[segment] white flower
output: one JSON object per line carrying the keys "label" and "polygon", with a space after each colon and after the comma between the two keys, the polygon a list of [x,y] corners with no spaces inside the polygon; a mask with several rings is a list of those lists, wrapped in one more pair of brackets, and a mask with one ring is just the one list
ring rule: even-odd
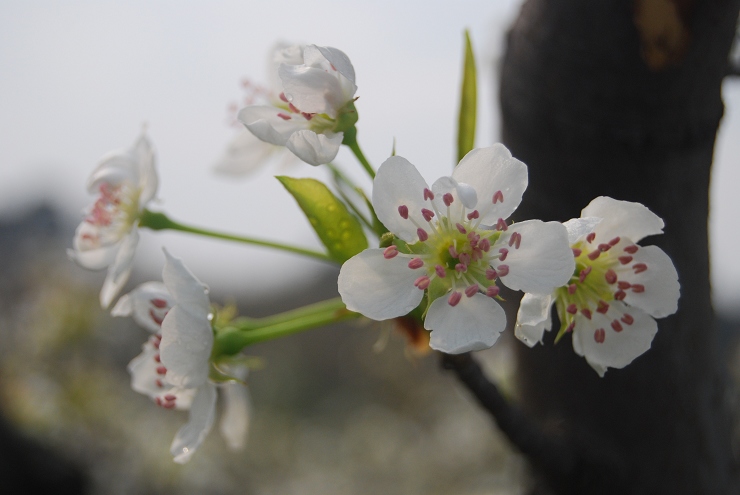
{"label": "white flower", "polygon": [[430,347],[444,352],[458,353],[490,347],[495,343],[506,322],[504,311],[494,298],[498,295],[497,279],[512,289],[546,293],[567,281],[574,266],[565,228],[557,222],[526,221],[510,225],[505,222],[519,204],[527,184],[527,166],[514,158],[503,145],[473,150],[464,157],[451,176],[438,179],[430,189],[415,167],[403,157],[392,157],[382,164],[374,181],[372,202],[379,219],[391,232],[404,241],[383,249],[367,249],[342,265],[338,281],[339,291],[347,308],[379,321],[404,315],[418,306],[426,292],[429,302],[424,325],[431,332]]}
{"label": "white flower", "polygon": [[241,110],[238,119],[259,139],[275,145],[285,146],[302,160],[312,165],[325,164],[334,159],[344,138],[341,115],[353,101],[356,90],[354,69],[347,55],[335,48],[309,45],[303,49],[302,63],[295,63],[295,49],[287,54],[278,71],[282,84],[282,90],[279,95],[281,102],[270,105],[250,105]]}
{"label": "white flower", "polygon": [[88,192],[99,194],[96,200],[85,212],[85,218],[76,231],[72,249],[68,250],[68,256],[86,269],[109,269],[100,294],[100,301],[103,309],[109,306],[129,277],[138,240],[137,222],[143,210],[156,194],[158,183],[152,147],[146,136],[142,135],[129,150],[110,153],[103,158],[88,180]]}
{"label": "white flower", "polygon": [[671,260],[665,252],[656,246],[639,247],[636,243],[647,236],[662,233],[663,221],[642,204],[615,200],[608,197],[598,197],[582,210],[581,218],[570,220],[564,224],[567,228],[576,266],[569,283],[547,295],[525,294],[519,310],[516,331],[517,337],[531,347],[542,340],[544,331],[551,329],[551,306],[555,304],[561,323],[558,339],[566,332],[573,332],[573,346],[576,353],[584,357],[600,377],[610,368],[622,368],[649,349],[657,330],[656,318],[668,316],[676,311],[680,287],[676,270]]}
{"label": "white flower", "polygon": [[[152,398],[156,404],[166,409],[190,410],[190,419],[177,433],[171,447],[175,462],[183,463],[187,462],[211,429],[215,417],[216,387],[221,388],[224,404],[220,429],[230,448],[238,449],[243,447],[248,429],[250,406],[246,389],[241,383],[231,382],[215,384],[208,378],[211,370],[210,357],[213,341],[213,333],[210,322],[211,312],[207,289],[180,261],[165,251],[166,261],[163,273],[164,284],[153,282],[143,284],[119,300],[111,313],[115,316],[133,316],[135,320],[154,333],[143,347],[143,352],[129,363],[133,389]],[[247,372],[246,367],[234,366],[228,369],[231,376],[243,382]]]}
{"label": "white flower", "polygon": [[[254,172],[264,165],[272,161],[282,164],[288,164],[297,161],[297,157],[285,148],[262,140],[258,138],[236,120],[234,115],[235,122],[238,126],[238,130],[214,166],[214,170],[221,174],[237,177],[245,176]],[[298,65],[303,63],[303,46],[278,43],[272,47],[270,52],[268,72],[269,76],[269,87],[265,88],[246,79],[243,84],[246,95],[244,104],[251,105],[257,100],[274,107],[279,107],[289,111],[289,107],[280,98],[283,88],[278,73],[280,64]]]}

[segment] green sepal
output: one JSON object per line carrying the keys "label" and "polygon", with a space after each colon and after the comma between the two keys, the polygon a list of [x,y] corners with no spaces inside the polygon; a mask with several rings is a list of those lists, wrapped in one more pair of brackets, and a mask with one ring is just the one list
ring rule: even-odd
{"label": "green sepal", "polygon": [[459,118],[458,127],[458,162],[473,148],[475,143],[477,100],[476,65],[469,31],[465,30],[465,57],[463,67]]}
{"label": "green sepal", "polygon": [[[339,109],[336,120],[336,124],[332,130],[334,132],[345,132],[345,139],[347,138],[347,134],[356,134],[356,130],[355,126],[358,120],[359,116],[354,104],[355,100],[351,100],[340,109]],[[356,137],[352,138],[356,140]]]}
{"label": "green sepal", "polygon": [[351,214],[345,205],[322,183],[314,179],[299,179],[282,176],[276,177],[294,198],[297,202],[328,251],[331,258],[341,263],[368,247],[368,243],[359,220]]}

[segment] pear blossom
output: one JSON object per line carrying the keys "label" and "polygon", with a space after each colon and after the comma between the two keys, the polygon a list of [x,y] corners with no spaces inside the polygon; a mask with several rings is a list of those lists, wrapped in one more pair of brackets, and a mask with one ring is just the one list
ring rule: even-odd
{"label": "pear blossom", "polygon": [[100,303],[104,309],[109,306],[128,279],[132,268],[132,263],[139,237],[137,227],[140,214],[156,194],[158,183],[153,150],[149,139],[143,133],[129,150],[114,152],[104,156],[88,180],[88,191],[97,195],[95,202],[85,210],[85,219],[77,228],[73,242],[73,249],[68,250],[68,256],[82,266],[89,269],[109,268],[100,295]]}
{"label": "pear blossom", "polygon": [[531,347],[542,340],[544,332],[552,329],[551,308],[555,304],[561,324],[558,339],[565,333],[572,332],[572,341],[575,352],[586,360],[599,375],[603,376],[608,368],[623,368],[649,349],[658,329],[655,319],[665,317],[676,312],[680,289],[677,272],[669,256],[657,246],[640,246],[636,243],[647,236],[663,233],[663,220],[641,204],[613,199],[609,197],[598,197],[582,210],[581,218],[572,219],[565,223],[576,266],[568,283],[547,294],[525,294],[520,305],[515,333],[518,338]]}
{"label": "pear blossom", "polygon": [[354,69],[347,55],[335,48],[309,45],[302,50],[302,60],[297,63],[295,59],[296,49],[283,51],[284,60],[277,71],[283,87],[279,95],[280,102],[269,105],[250,105],[240,110],[238,118],[255,136],[266,142],[285,147],[302,160],[312,165],[326,164],[334,159],[344,138],[344,132],[353,126],[356,119],[345,122],[345,115],[355,112],[353,103],[356,90]]}
{"label": "pear blossom", "polygon": [[214,423],[217,388],[221,389],[224,406],[220,429],[228,445],[233,449],[243,448],[248,429],[250,404],[246,388],[241,384],[246,378],[247,368],[242,366],[223,366],[236,381],[215,384],[209,377],[211,370],[210,356],[213,343],[213,332],[210,321],[212,316],[206,287],[186,268],[182,262],[165,251],[166,261],[163,273],[164,284],[157,282],[149,282],[141,285],[128,294],[121,297],[111,313],[115,316],[132,316],[140,324],[153,333],[143,347],[142,353],[127,366],[132,377],[132,389],[150,397],[158,405],[166,409],[190,410],[190,419],[177,433],[171,447],[175,462],[186,463],[205,438]]}
{"label": "pear blossom", "polygon": [[511,224],[505,221],[519,205],[528,182],[526,165],[515,159],[503,145],[473,150],[463,158],[450,177],[442,177],[429,187],[413,164],[399,156],[391,157],[382,164],[374,181],[372,202],[379,219],[398,239],[386,248],[367,249],[345,262],[340,271],[338,282],[339,292],[348,309],[375,320],[384,320],[406,315],[427,298],[424,327],[431,332],[430,347],[448,353],[459,353],[487,348],[493,345],[505,327],[506,317],[496,298],[499,292],[498,281],[512,289],[545,294],[566,282],[573,271],[574,263],[567,241],[567,232],[561,223],[532,220]]}
{"label": "pear blossom", "polygon": [[[258,138],[237,121],[236,114],[238,108],[235,103],[232,108],[233,114],[233,123],[238,125],[238,129],[221,156],[214,165],[214,169],[217,173],[237,177],[242,177],[253,173],[262,166],[270,162],[276,162],[284,166],[298,160],[297,157],[283,146],[276,145]],[[270,51],[268,72],[269,76],[269,86],[265,87],[255,84],[248,80],[243,80],[242,85],[246,94],[244,100],[244,105],[252,105],[258,102],[290,111],[289,107],[279,98],[282,91],[282,83],[278,74],[278,70],[281,64],[298,65],[303,64],[303,45],[288,45],[282,42],[274,45]]]}

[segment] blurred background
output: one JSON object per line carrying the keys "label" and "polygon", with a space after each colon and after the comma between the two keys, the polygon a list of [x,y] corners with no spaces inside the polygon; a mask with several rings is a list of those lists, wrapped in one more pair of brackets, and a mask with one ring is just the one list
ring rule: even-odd
{"label": "blurred background", "polygon": [[[273,174],[326,178],[324,170],[303,164],[266,167],[243,179],[220,176],[211,170],[236,132],[230,107],[243,104],[243,81],[267,84],[269,49],[278,41],[335,46],[349,55],[357,72],[360,145],[376,168],[390,153],[395,139],[397,153],[418,166],[428,181],[448,173],[454,163],[456,122],[464,28],[470,29],[478,61],[479,119],[477,147],[493,144],[498,136],[497,65],[507,27],[517,13],[521,0],[440,2],[428,1],[353,3],[327,0],[254,2],[94,1],[0,2],[0,397],[0,415],[7,424],[4,440],[26,446],[0,461],[0,477],[21,476],[42,487],[45,477],[84,484],[89,493],[412,494],[525,493],[528,485],[525,464],[449,375],[442,373],[434,356],[415,356],[401,335],[377,323],[337,326],[254,347],[250,353],[262,359],[265,367],[249,377],[254,406],[251,434],[244,453],[230,453],[215,430],[187,466],[174,465],[168,452],[171,439],[188,416],[158,408],[130,389],[126,365],[138,353],[147,333],[126,320],[114,319],[99,308],[97,295],[105,273],[87,272],[65,258],[83,207],[93,200],[85,191],[86,179],[104,152],[130,147],[145,123],[157,152],[160,187],[157,208],[186,223],[310,246],[319,245],[307,221]],[[336,294],[336,271],[318,263],[260,249],[175,234],[143,232],[130,286],[160,277],[165,245],[211,287],[214,302],[235,302],[243,315],[260,316]],[[720,130],[713,173],[711,225],[714,301],[730,337],[740,314],[740,262],[737,257],[740,168],[740,81],[727,78],[723,90],[727,110]],[[510,339],[481,354],[487,370],[512,395]],[[337,160],[361,184],[370,185],[350,154],[342,150]],[[46,468],[21,472],[31,461]]]}

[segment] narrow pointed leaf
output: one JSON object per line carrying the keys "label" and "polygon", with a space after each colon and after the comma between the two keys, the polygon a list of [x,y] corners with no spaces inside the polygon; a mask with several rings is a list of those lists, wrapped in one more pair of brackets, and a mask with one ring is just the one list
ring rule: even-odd
{"label": "narrow pointed leaf", "polygon": [[368,243],[359,221],[335,195],[322,183],[313,179],[299,179],[282,176],[276,177],[294,198],[297,202],[333,259],[341,263],[368,247]]}
{"label": "narrow pointed leaf", "polygon": [[474,147],[476,127],[477,93],[476,72],[476,66],[469,31],[465,30],[465,55],[462,80],[458,134],[458,162]]}

